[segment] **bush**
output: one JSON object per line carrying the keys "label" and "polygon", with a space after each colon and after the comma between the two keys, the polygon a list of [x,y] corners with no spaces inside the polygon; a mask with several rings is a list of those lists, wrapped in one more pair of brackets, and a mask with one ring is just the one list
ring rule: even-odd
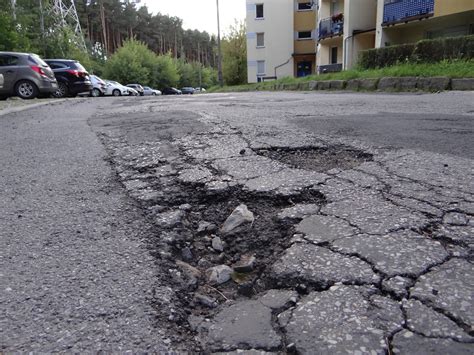
{"label": "bush", "polygon": [[140,83],[144,85],[161,88],[178,85],[179,77],[176,65],[170,55],[164,55],[158,56],[149,49],[144,43],[134,40],[129,40],[124,42],[123,47],[119,48],[105,64],[104,73],[106,78],[118,81],[124,84],[131,83]]}
{"label": "bush", "polygon": [[406,44],[402,45],[392,46],[381,48],[368,50],[361,52],[359,60],[359,66],[364,69],[380,68],[393,65],[411,60],[413,53],[415,49],[415,44]]}
{"label": "bush", "polygon": [[418,42],[413,54],[413,59],[419,62],[426,63],[432,63],[439,62],[443,60],[464,59],[470,59],[474,58],[474,34],[473,36],[469,36],[450,38],[431,40],[425,40]]}
{"label": "bush", "polygon": [[413,44],[406,44],[362,51],[360,55],[358,64],[361,69],[370,69],[381,68],[407,62],[412,63],[436,63],[445,60],[454,60],[463,59],[468,60],[474,58],[474,35],[451,38],[446,38],[431,40],[423,40]]}

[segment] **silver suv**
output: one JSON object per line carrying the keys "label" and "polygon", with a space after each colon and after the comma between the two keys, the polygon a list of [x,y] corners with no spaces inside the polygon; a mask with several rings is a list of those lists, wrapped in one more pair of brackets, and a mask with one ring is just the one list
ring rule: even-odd
{"label": "silver suv", "polygon": [[0,86],[0,97],[18,96],[23,99],[32,99],[41,95],[48,96],[57,90],[58,85],[52,70],[38,55],[30,53],[0,52],[0,75],[3,75],[3,87]]}

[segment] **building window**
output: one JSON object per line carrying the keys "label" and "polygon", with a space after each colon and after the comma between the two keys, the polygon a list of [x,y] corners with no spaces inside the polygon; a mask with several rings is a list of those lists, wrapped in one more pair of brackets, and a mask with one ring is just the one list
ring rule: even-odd
{"label": "building window", "polygon": [[312,39],[312,32],[310,31],[300,31],[302,32],[298,32],[298,39]]}
{"label": "building window", "polygon": [[264,47],[265,43],[264,45],[264,33],[257,33],[257,47]]}
{"label": "building window", "polygon": [[337,64],[338,62],[338,47],[332,47],[331,50],[331,64]]}
{"label": "building window", "polygon": [[260,76],[266,75],[265,74],[265,61],[257,61],[257,75]]}
{"label": "building window", "polygon": [[299,2],[298,5],[298,11],[303,11],[312,10],[312,3],[310,2]]}
{"label": "building window", "polygon": [[264,4],[256,4],[256,18],[259,19],[263,19],[264,17]]}

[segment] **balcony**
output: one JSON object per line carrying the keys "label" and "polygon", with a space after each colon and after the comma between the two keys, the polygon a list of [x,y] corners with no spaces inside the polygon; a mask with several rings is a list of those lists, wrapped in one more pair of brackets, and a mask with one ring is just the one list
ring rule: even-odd
{"label": "balcony", "polygon": [[384,7],[384,17],[382,25],[387,26],[399,23],[412,21],[430,17],[434,15],[434,10],[435,0],[386,0],[386,3]]}
{"label": "balcony", "polygon": [[318,66],[318,73],[321,74],[330,73],[341,72],[343,68],[343,67],[342,63],[338,63],[336,64],[322,65]]}
{"label": "balcony", "polygon": [[319,24],[319,29],[318,40],[322,40],[326,38],[342,35],[344,26],[343,14],[338,14],[325,19],[322,19]]}

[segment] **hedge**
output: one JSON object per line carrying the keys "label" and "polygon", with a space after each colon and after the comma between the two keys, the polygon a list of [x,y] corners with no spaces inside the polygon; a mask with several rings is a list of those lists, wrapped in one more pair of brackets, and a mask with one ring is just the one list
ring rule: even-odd
{"label": "hedge", "polygon": [[372,69],[381,68],[407,62],[418,63],[436,63],[444,60],[465,59],[474,59],[474,35],[460,37],[436,39],[432,40],[423,40],[413,44],[405,44],[367,50],[360,53],[358,64],[361,69]]}

